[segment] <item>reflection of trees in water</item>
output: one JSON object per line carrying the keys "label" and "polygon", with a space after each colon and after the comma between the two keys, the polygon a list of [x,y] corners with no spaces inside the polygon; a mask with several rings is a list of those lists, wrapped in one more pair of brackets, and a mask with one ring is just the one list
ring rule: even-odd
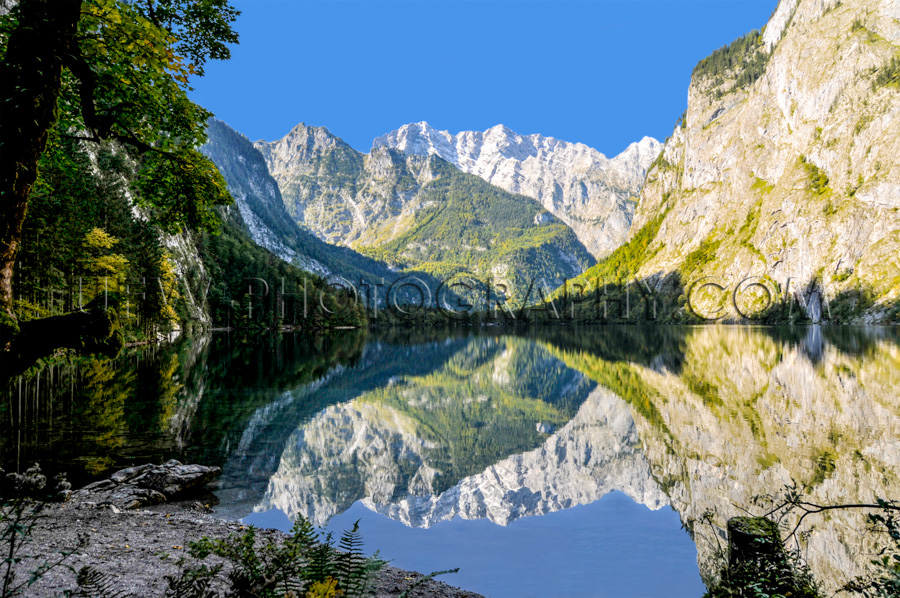
{"label": "reflection of trees in water", "polygon": [[284,389],[302,385],[321,376],[337,363],[350,362],[358,356],[366,335],[352,332],[329,338],[309,338],[296,335],[274,336],[262,335],[254,340],[226,335],[204,336],[184,339],[177,344],[131,348],[115,359],[79,357],[53,360],[16,379],[0,392],[0,461],[5,469],[16,470],[38,460],[48,472],[67,471],[72,482],[83,483],[111,468],[171,458],[221,463],[227,454],[228,436],[240,436],[243,422],[258,408]]}

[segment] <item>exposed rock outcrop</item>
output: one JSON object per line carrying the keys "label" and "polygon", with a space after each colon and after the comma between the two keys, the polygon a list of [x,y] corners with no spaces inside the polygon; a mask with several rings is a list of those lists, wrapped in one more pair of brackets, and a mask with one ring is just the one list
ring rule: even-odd
{"label": "exposed rock outcrop", "polygon": [[220,467],[189,464],[183,464],[175,460],[171,460],[161,465],[146,464],[117,471],[107,479],[92,483],[72,493],[68,502],[76,506],[114,507],[122,510],[135,509],[150,505],[164,503],[174,498],[183,496],[191,491],[199,489],[220,475],[222,471]]}

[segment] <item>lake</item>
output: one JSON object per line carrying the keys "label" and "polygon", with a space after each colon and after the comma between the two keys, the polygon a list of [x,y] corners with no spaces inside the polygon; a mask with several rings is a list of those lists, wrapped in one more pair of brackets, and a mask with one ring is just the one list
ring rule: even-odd
{"label": "lake", "polygon": [[[128,465],[171,458],[223,467],[215,489],[217,515],[286,530],[298,514],[337,534],[359,520],[366,546],[399,567],[427,572],[460,567],[460,572],[440,579],[491,597],[697,597],[723,564],[726,521],[732,516],[763,513],[794,484],[814,503],[837,504],[900,497],[900,332],[897,328],[811,327],[776,328],[599,326],[538,328],[520,330],[349,332],[313,338],[297,334],[242,336],[224,333],[185,339],[175,345],[129,350],[116,360],[81,358],[48,366],[18,380],[0,396],[0,461],[8,471],[39,461],[49,472],[66,471],[76,486]],[[835,511],[827,517],[812,515],[792,542],[825,586],[833,589],[863,571],[877,548],[861,512]]]}

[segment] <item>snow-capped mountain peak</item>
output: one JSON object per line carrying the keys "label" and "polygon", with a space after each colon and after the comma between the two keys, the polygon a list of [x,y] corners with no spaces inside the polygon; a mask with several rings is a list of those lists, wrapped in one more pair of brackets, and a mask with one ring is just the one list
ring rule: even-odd
{"label": "snow-capped mountain peak", "polygon": [[406,125],[373,141],[373,148],[386,146],[408,154],[423,155],[437,155],[465,172],[476,175],[490,183],[511,192],[529,196],[541,202],[544,207],[571,227],[588,250],[598,257],[610,252],[623,242],[628,232],[635,203],[628,200],[638,194],[647,170],[661,150],[662,144],[648,136],[633,144],[612,160],[597,150],[582,143],[573,143],[536,134],[520,135],[501,123],[484,131],[464,131],[456,134],[438,130],[423,121]]}

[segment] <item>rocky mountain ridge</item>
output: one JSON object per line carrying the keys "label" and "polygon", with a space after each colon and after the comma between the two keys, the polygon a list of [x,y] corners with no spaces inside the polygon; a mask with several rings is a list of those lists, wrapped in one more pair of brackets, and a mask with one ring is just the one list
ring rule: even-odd
{"label": "rocky mountain ridge", "polygon": [[256,143],[280,189],[287,209],[294,220],[324,241],[354,248],[391,265],[395,270],[421,270],[443,280],[463,272],[486,284],[489,279],[499,283],[509,295],[523,299],[534,283],[549,290],[595,262],[570,228],[545,210],[536,200],[509,192],[463,172],[437,156],[410,155],[381,145],[368,154],[358,152],[324,128],[299,125],[279,141]]}
{"label": "rocky mountain ridge", "polygon": [[328,243],[350,246],[361,246],[389,240],[408,227],[421,202],[416,201],[419,189],[436,178],[428,160],[413,157],[407,158],[386,149],[363,155],[323,127],[313,127],[300,123],[281,139],[273,142],[258,141],[253,144],[264,157],[269,171],[280,187],[286,208],[294,220]]}
{"label": "rocky mountain ridge", "polygon": [[538,200],[548,211],[570,226],[587,249],[596,257],[601,257],[618,247],[627,235],[634,209],[634,198],[638,196],[647,170],[661,151],[662,144],[648,136],[632,144],[618,156],[608,158],[600,152],[581,143],[571,143],[540,135],[519,135],[503,125],[498,125],[483,132],[465,131],[456,134],[436,130],[424,121],[407,125],[374,140],[373,149],[389,147],[410,155],[437,155],[467,173],[473,174],[500,188]]}
{"label": "rocky mountain ridge", "polygon": [[336,247],[323,242],[296,224],[286,210],[278,184],[269,173],[266,162],[250,141],[221,121],[211,120],[207,128],[208,141],[201,149],[216,165],[225,178],[235,202],[229,216],[238,221],[255,242],[287,262],[320,276],[339,275],[351,278],[360,276],[383,277],[392,275],[386,265],[356,253],[348,248]]}

